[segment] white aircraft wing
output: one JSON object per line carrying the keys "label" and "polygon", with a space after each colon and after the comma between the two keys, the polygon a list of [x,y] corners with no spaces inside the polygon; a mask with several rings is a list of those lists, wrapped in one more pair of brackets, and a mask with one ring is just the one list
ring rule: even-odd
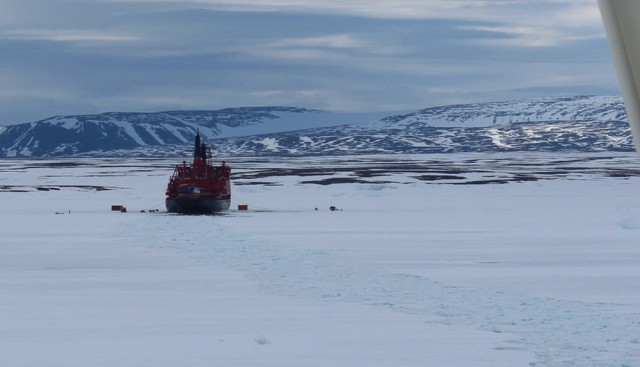
{"label": "white aircraft wing", "polygon": [[640,0],[598,0],[607,35],[611,49],[623,97],[637,152],[640,154]]}

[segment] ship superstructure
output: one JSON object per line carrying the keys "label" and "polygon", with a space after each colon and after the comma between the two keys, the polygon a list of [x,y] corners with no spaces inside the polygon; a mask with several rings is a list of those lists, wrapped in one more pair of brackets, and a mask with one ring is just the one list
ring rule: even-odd
{"label": "ship superstructure", "polygon": [[184,160],[181,165],[176,166],[167,186],[165,203],[168,212],[190,214],[209,214],[229,209],[231,198],[230,173],[231,169],[223,160],[220,165],[214,165],[210,150],[201,139],[198,131],[195,138],[193,158],[193,163],[188,163]]}

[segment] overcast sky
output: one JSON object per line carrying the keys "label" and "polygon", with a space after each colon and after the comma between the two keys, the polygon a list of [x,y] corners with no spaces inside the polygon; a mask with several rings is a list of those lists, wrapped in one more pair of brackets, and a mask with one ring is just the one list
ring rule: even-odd
{"label": "overcast sky", "polygon": [[620,94],[595,0],[27,0],[0,0],[0,124],[24,123],[56,115],[85,114],[113,111],[154,111],[184,109],[215,109],[238,106],[286,105],[339,111],[410,110],[455,103],[510,100],[546,96],[586,94]]}

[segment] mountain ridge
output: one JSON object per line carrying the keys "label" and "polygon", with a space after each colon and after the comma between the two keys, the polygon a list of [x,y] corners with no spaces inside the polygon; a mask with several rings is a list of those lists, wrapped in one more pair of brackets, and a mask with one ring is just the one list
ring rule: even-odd
{"label": "mountain ridge", "polygon": [[622,99],[618,96],[576,96],[541,98],[516,101],[477,103],[433,107],[402,114],[366,113],[359,114],[339,113],[296,107],[244,107],[216,110],[166,111],[154,113],[134,113],[114,112],[92,115],[60,116],[30,123],[8,126],[0,134],[0,157],[88,156],[171,156],[186,155],[196,131],[212,143],[220,155],[305,155],[344,154],[481,152],[494,151],[633,151],[633,146]]}

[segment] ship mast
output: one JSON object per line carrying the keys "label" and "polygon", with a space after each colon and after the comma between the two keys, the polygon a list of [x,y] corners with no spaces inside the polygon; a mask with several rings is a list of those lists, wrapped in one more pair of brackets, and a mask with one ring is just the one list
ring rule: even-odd
{"label": "ship mast", "polygon": [[200,139],[199,130],[197,130],[194,147],[194,161],[202,159],[201,158],[201,143]]}

